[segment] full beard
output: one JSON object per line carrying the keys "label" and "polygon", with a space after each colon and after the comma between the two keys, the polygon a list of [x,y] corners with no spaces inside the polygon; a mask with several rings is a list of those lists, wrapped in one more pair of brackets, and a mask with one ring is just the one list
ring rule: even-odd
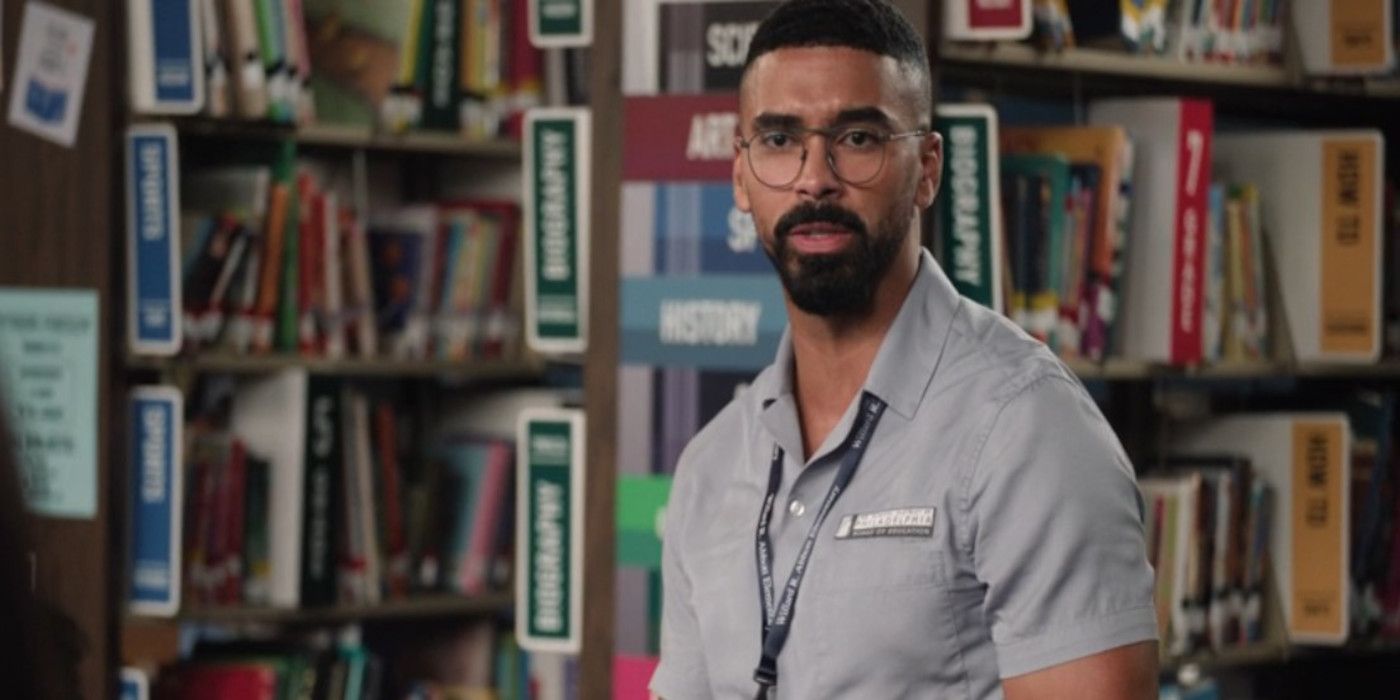
{"label": "full beard", "polygon": [[[816,316],[836,318],[857,318],[868,314],[873,307],[877,289],[904,244],[913,215],[914,205],[910,198],[899,198],[878,222],[873,235],[855,213],[836,205],[801,204],[782,216],[774,227],[773,245],[764,247],[794,305],[802,311]],[[795,252],[789,244],[792,228],[816,222],[830,223],[851,231],[853,240],[845,249],[837,253],[810,255]]]}

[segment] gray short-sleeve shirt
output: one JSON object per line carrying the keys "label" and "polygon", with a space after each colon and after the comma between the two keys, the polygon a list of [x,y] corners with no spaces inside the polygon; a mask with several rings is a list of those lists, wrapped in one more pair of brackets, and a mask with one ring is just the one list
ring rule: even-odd
{"label": "gray short-sleeve shirt", "polygon": [[[961,298],[925,250],[919,274],[880,349],[864,389],[888,404],[857,473],[823,525],[802,585],[788,642],[778,661],[778,698],[1000,698],[1000,680],[1157,636],[1138,492],[1131,466],[1115,436],[1079,381],[1046,349],[999,315]],[[792,347],[784,336],[774,363],[697,435],[680,458],[664,534],[661,662],[650,687],[664,699],[752,698],[762,627],[753,539],[775,443],[787,454],[771,527],[776,585],[781,588],[845,451],[860,397],[805,466],[791,379]]]}

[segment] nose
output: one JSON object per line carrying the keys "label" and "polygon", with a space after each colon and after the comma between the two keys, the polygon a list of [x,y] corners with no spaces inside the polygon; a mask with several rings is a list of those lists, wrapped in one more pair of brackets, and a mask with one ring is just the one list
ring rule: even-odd
{"label": "nose", "polygon": [[798,195],[805,200],[820,201],[832,198],[841,190],[842,183],[834,171],[829,149],[830,145],[827,138],[820,134],[808,134],[804,161],[794,186]]}

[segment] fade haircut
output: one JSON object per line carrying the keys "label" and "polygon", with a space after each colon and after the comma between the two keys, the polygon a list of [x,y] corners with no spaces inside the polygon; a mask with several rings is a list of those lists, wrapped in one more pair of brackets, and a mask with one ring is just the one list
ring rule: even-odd
{"label": "fade haircut", "polygon": [[911,79],[917,93],[914,108],[922,120],[931,120],[933,111],[932,83],[925,46],[919,35],[904,16],[886,0],[787,0],[772,11],[759,26],[752,37],[744,67],[745,76],[756,60],[768,53],[783,48],[842,47],[856,49],[895,59],[903,73]]}

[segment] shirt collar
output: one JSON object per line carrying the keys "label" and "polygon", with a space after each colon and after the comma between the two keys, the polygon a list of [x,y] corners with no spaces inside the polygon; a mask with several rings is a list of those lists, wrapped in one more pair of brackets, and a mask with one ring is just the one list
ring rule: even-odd
{"label": "shirt collar", "polygon": [[[907,419],[912,419],[927,391],[951,332],[951,324],[962,302],[960,295],[927,250],[922,250],[919,271],[896,317],[882,342],[863,389],[885,402],[890,409]],[[792,395],[793,357],[789,326],[784,329],[773,363],[754,383],[755,394],[760,403],[759,408],[765,410],[777,400]]]}

